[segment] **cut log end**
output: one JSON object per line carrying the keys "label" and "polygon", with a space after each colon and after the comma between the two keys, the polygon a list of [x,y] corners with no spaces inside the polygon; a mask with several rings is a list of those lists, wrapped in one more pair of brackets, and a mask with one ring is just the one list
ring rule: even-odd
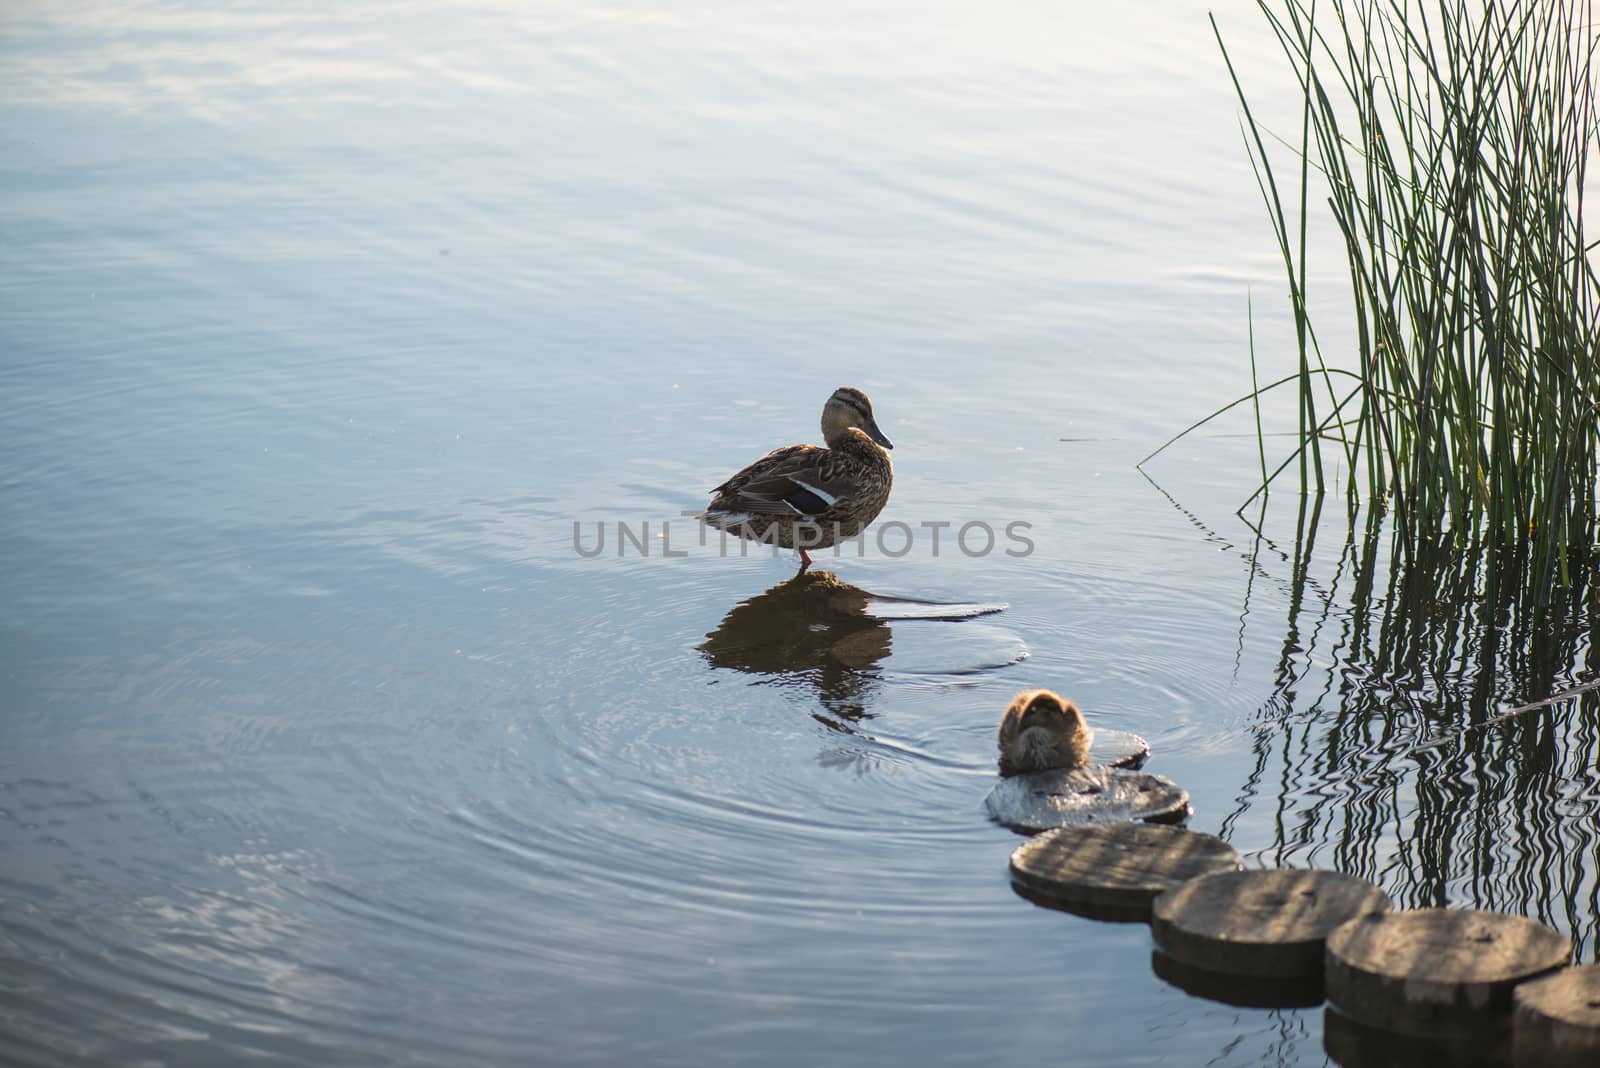
{"label": "cut log end", "polygon": [[1281,869],[1220,872],[1186,882],[1163,893],[1153,904],[1152,931],[1156,942],[1170,957],[1204,970],[1241,976],[1322,979],[1324,944],[1329,934],[1343,923],[1367,915],[1387,912],[1391,906],[1387,895],[1367,881],[1332,871]]}
{"label": "cut log end", "polygon": [[1600,963],[1570,967],[1520,985],[1514,991],[1514,1043],[1519,1063],[1550,1065],[1600,1065]]}
{"label": "cut log end", "polygon": [[1156,824],[1128,822],[1060,828],[1034,837],[1014,851],[1011,858],[1012,880],[1029,898],[1041,898],[1076,911],[1084,909],[1110,909],[1129,919],[1148,919],[1151,901],[1168,888],[1200,875],[1238,868],[1241,859],[1235,849],[1219,838],[1180,828]]}
{"label": "cut log end", "polygon": [[1559,969],[1567,963],[1571,949],[1569,940],[1547,927],[1526,918],[1485,911],[1428,909],[1366,916],[1338,927],[1327,938],[1325,963],[1327,996],[1339,1009],[1360,1023],[1404,1034],[1444,1037],[1498,1034],[1509,1029],[1513,990],[1517,984]]}

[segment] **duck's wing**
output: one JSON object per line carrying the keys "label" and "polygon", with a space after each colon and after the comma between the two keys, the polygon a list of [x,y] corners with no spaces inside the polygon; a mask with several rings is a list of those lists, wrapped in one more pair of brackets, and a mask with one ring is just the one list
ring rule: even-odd
{"label": "duck's wing", "polygon": [[795,445],[778,449],[733,476],[713,491],[714,497],[707,509],[707,513],[739,513],[753,515],[802,516],[819,517],[852,491],[854,482],[829,449],[810,445]]}

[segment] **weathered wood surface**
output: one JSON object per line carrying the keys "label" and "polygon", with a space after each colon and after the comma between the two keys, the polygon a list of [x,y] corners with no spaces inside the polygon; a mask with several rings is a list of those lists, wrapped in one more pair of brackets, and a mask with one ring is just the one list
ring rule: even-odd
{"label": "weathered wood surface", "polygon": [[1076,911],[1103,910],[1124,914],[1106,918],[1148,919],[1150,903],[1165,889],[1196,876],[1239,867],[1240,856],[1232,846],[1213,836],[1166,825],[1125,822],[1060,828],[1032,838],[1012,852],[1010,865],[1013,882],[1029,896]]}
{"label": "weathered wood surface", "polygon": [[1573,1065],[1600,1066],[1600,963],[1563,969],[1550,975],[1518,985],[1514,992],[1514,1046],[1519,1064],[1562,1066]]}
{"label": "weathered wood surface", "polygon": [[1338,927],[1327,938],[1325,962],[1327,998],[1359,1023],[1405,1034],[1429,1036],[1469,1036],[1501,1033],[1509,1029],[1513,988],[1519,983],[1563,967],[1570,957],[1570,941],[1544,925],[1525,918],[1487,911],[1427,909],[1366,916]]}
{"label": "weathered wood surface", "polygon": [[1092,765],[1083,768],[1042,771],[1001,779],[986,798],[986,808],[992,819],[1028,834],[1070,825],[1148,820],[1159,822],[1180,822],[1189,815],[1189,795],[1171,780],[1151,774]]}
{"label": "weathered wood surface", "polygon": [[1274,976],[1322,979],[1325,940],[1336,927],[1358,917],[1390,910],[1389,897],[1368,881],[1328,870],[1270,869],[1220,872],[1194,879],[1166,891],[1153,902],[1151,922],[1155,942],[1172,958],[1208,971],[1251,977]]}
{"label": "weathered wood surface", "polygon": [[1307,1008],[1316,1006],[1324,1000],[1324,989],[1320,969],[1314,976],[1296,977],[1235,975],[1206,970],[1172,957],[1158,948],[1152,951],[1151,962],[1153,972],[1165,982],[1193,996],[1237,1007],[1254,1008]]}

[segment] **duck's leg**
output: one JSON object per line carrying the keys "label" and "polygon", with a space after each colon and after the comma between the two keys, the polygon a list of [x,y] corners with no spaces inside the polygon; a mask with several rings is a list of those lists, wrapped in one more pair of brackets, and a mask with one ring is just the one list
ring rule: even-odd
{"label": "duck's leg", "polygon": [[805,548],[799,548],[798,550],[801,561],[801,566],[800,571],[803,572],[813,563]]}

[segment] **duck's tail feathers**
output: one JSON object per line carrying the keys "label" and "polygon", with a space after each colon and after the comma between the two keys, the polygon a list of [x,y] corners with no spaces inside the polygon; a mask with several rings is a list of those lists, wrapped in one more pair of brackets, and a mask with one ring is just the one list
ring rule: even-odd
{"label": "duck's tail feathers", "polygon": [[741,513],[714,511],[708,511],[695,515],[696,519],[720,530],[732,531],[746,524],[754,517],[748,512]]}

